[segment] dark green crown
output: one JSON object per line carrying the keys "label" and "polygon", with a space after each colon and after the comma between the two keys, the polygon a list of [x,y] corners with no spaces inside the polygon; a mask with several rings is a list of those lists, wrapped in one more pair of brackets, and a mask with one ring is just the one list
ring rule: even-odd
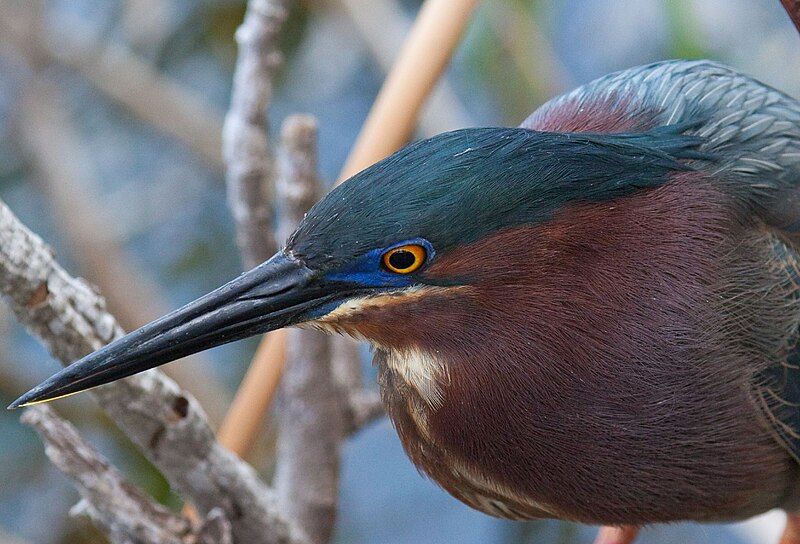
{"label": "dark green crown", "polygon": [[657,186],[668,181],[671,172],[689,168],[680,159],[708,158],[695,151],[700,142],[697,137],[682,135],[684,126],[660,127],[647,133],[614,135],[541,132],[515,128],[479,128],[454,131],[414,143],[344,182],[312,208],[287,245],[312,266],[329,269],[368,251],[412,238],[424,237],[440,252],[471,242],[504,227],[545,222],[558,208],[571,201],[598,201],[618,197],[642,188]]}

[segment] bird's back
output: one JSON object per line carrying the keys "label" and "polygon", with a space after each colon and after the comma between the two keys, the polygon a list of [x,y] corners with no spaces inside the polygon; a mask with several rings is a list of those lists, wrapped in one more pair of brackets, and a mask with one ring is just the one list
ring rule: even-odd
{"label": "bird's back", "polygon": [[520,125],[530,129],[563,132],[641,132],[655,127],[669,125],[696,124],[687,132],[707,139],[702,149],[718,155],[722,160],[719,166],[748,180],[754,185],[764,184],[795,190],[800,180],[800,104],[789,96],[721,64],[705,60],[695,61],[667,61],[634,68],[605,76],[545,103]]}
{"label": "bird's back", "polygon": [[521,126],[537,130],[564,132],[640,132],[666,125],[691,125],[686,132],[706,139],[700,149],[715,155],[716,161],[712,173],[722,173],[762,207],[759,211],[766,222],[787,235],[795,236],[800,228],[800,103],[791,97],[721,64],[705,60],[695,61],[667,61],[634,68],[605,76],[545,104],[534,112]]}

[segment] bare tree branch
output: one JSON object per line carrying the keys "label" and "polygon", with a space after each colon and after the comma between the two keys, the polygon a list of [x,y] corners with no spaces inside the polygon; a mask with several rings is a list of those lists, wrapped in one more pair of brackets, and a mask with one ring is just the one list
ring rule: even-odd
{"label": "bare tree branch", "polygon": [[329,344],[324,332],[313,330],[291,329],[287,333],[286,364],[280,388],[278,454],[274,484],[280,507],[306,534],[312,543],[321,544],[329,542],[334,526],[337,512],[340,456],[340,446],[343,435],[343,415],[330,370]]}
{"label": "bare tree branch", "polygon": [[272,93],[272,76],[282,60],[277,48],[276,38],[287,15],[287,2],[283,0],[249,0],[243,24],[235,31],[239,52],[234,77],[230,106],[223,129],[223,154],[225,158],[229,205],[235,220],[237,232],[237,241],[247,270],[269,258],[275,250],[275,242],[272,233],[272,210],[268,193],[274,175],[272,154],[269,146],[266,110]]}
{"label": "bare tree branch", "polygon": [[155,503],[145,494],[131,484],[97,452],[79,436],[76,429],[47,406],[35,406],[25,410],[21,421],[35,428],[44,442],[46,454],[53,464],[72,479],[85,502],[76,510],[87,515],[109,535],[112,542],[140,542],[144,544],[183,544],[182,537],[188,534],[191,528],[186,519]]}
{"label": "bare tree branch", "polygon": [[348,337],[336,335],[330,338],[331,348],[331,362],[333,371],[343,405],[345,430],[348,435],[356,432],[384,414],[383,406],[378,392],[369,390],[364,388],[359,347],[358,343]]}
{"label": "bare tree branch", "polygon": [[279,221],[276,231],[276,238],[286,240],[303,218],[308,209],[321,198],[323,191],[317,172],[317,124],[315,119],[308,115],[292,115],[285,119],[281,128],[281,140],[278,152],[278,175],[275,181],[276,201],[279,208]]}
{"label": "bare tree branch", "polygon": [[[319,331],[292,329],[287,332],[286,365],[280,391],[280,429],[275,480],[275,488],[281,508],[296,521],[312,542],[322,544],[330,541],[337,513],[340,447],[344,435],[342,409],[331,366],[328,337]],[[276,199],[282,207],[278,232],[282,235],[293,229],[307,210],[320,197],[322,189],[316,174],[316,124],[313,118],[305,116],[291,116],[284,121],[279,156],[279,174],[276,184]]]}
{"label": "bare tree branch", "polygon": [[[259,543],[287,543],[301,540],[278,512],[272,491],[259,479],[253,469],[217,443],[205,415],[195,399],[158,371],[153,370],[96,389],[95,394],[103,408],[141,450],[162,472],[177,492],[190,501],[204,514],[219,506],[231,522],[236,542]],[[81,280],[70,276],[54,261],[52,252],[41,239],[21,224],[4,203],[0,202],[0,291],[19,320],[40,339],[54,356],[66,364],[122,336],[123,332],[112,315],[106,311],[103,299]]]}

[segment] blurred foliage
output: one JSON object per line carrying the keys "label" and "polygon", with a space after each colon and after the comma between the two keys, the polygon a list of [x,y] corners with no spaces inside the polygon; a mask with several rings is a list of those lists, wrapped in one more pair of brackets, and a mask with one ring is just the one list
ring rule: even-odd
{"label": "blurred foliage", "polygon": [[665,4],[666,24],[672,37],[672,41],[669,56],[671,58],[701,59],[710,57],[710,51],[704,48],[698,37],[698,30],[691,17],[688,3],[684,0],[674,0]]}
{"label": "blurred foliage", "polygon": [[214,249],[222,242],[217,236],[210,239],[205,239],[195,240],[188,244],[183,253],[179,255],[177,259],[168,265],[164,272],[175,280],[180,280],[192,277],[198,269],[202,269],[211,265],[218,256]]}

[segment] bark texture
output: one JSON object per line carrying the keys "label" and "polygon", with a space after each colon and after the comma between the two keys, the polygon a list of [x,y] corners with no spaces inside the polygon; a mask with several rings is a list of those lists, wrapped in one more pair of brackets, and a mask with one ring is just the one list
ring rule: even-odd
{"label": "bark texture", "polygon": [[245,268],[249,269],[266,260],[274,253],[273,220],[270,194],[270,182],[274,176],[274,162],[268,139],[269,128],[266,113],[271,96],[273,75],[281,61],[281,55],[277,48],[276,38],[287,15],[288,2],[277,0],[249,0],[243,24],[235,31],[239,50],[235,71],[230,106],[223,128],[223,154],[225,159],[229,206],[235,221],[237,233],[237,243],[242,254]]}
{"label": "bark texture", "polygon": [[[237,542],[286,543],[299,540],[278,510],[273,492],[258,477],[252,468],[219,445],[203,411],[194,398],[159,371],[150,371],[95,389],[94,393],[101,406],[152,463],[157,466],[178,493],[196,506],[203,515],[218,507],[226,514]],[[67,364],[122,336],[123,332],[113,316],[106,311],[104,299],[81,279],[70,276],[55,260],[49,247],[19,221],[4,203],[0,203],[0,291],[19,320],[42,341],[54,357]]]}
{"label": "bark texture", "polygon": [[[286,343],[286,366],[281,384],[279,409],[280,429],[275,485],[280,506],[303,530],[311,542],[322,544],[330,540],[337,513],[340,454],[340,445],[344,436],[343,411],[331,366],[329,339],[324,333],[313,330],[292,329],[288,331]],[[278,232],[282,238],[292,231],[308,209],[321,196],[322,188],[316,174],[316,121],[308,116],[291,116],[283,123],[279,156],[279,175],[276,182],[277,201],[281,204]]]}

